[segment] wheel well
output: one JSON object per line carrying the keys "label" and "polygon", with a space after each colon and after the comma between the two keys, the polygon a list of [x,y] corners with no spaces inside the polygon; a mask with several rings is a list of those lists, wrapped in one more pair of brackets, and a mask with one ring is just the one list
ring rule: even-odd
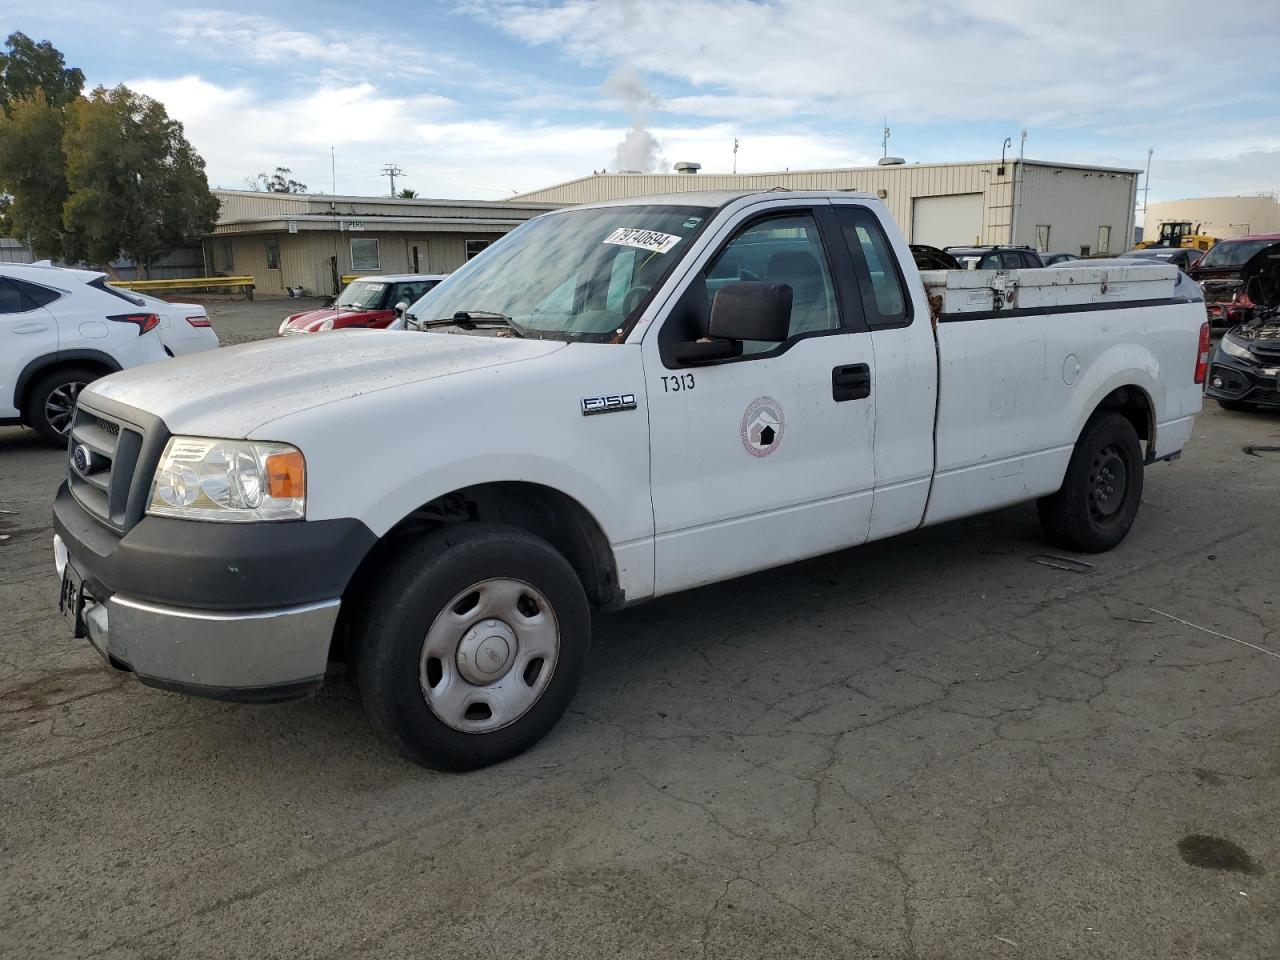
{"label": "wheel well", "polygon": [[14,397],[14,405],[20,412],[20,416],[25,417],[25,411],[31,390],[37,382],[50,374],[60,370],[76,368],[92,370],[101,377],[114,372],[118,369],[102,361],[91,358],[53,359],[46,363],[35,362],[22,371],[16,386]]}
{"label": "wheel well", "polygon": [[509,524],[541,537],[562,553],[578,575],[591,605],[603,608],[620,606],[624,598],[619,586],[615,560],[607,538],[593,516],[576,500],[550,487],[527,482],[507,481],[470,486],[438,497],[414,510],[385,534],[362,561],[344,591],[342,611],[330,654],[331,659],[346,659],[356,637],[351,627],[359,620],[361,599],[368,596],[382,568],[406,539],[418,537],[447,525],[479,521]]}
{"label": "wheel well", "polygon": [[1149,461],[1154,453],[1154,409],[1148,396],[1144,390],[1136,386],[1130,385],[1115,389],[1102,400],[1097,409],[1115,412],[1125,417],[1133,426],[1140,440],[1146,442],[1146,456]]}

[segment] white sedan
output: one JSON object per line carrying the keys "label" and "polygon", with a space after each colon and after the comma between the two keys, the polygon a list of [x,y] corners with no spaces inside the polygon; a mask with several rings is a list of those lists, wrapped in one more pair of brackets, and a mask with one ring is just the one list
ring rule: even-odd
{"label": "white sedan", "polygon": [[128,296],[141,300],[161,318],[158,331],[165,349],[172,356],[180,356],[218,347],[219,340],[212,326],[205,307],[198,304],[169,302],[139,291],[127,290]]}

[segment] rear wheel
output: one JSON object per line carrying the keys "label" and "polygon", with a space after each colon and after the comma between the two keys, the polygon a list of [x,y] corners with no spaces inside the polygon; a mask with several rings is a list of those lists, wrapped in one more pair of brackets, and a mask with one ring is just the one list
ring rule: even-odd
{"label": "rear wheel", "polygon": [[101,375],[86,368],[64,368],[46,375],[37,380],[28,395],[24,421],[49,443],[60,446],[65,445],[72,423],[76,402],[82,389]]}
{"label": "rear wheel", "polygon": [[1047,538],[1056,545],[1081,552],[1101,552],[1113,548],[1125,538],[1136,516],[1142,496],[1144,470],[1141,447],[1134,427],[1126,418],[1116,413],[1102,412],[1090,419],[1076,444],[1061,488],[1057,493],[1040,499],[1037,504],[1042,527]]}
{"label": "rear wheel", "polygon": [[510,757],[532,746],[554,726],[570,703],[585,668],[590,638],[590,614],[583,588],[570,564],[551,545],[519,528],[465,522],[406,545],[386,563],[388,572],[368,599],[356,657],[356,685],[371,721],[410,761],[440,769],[459,770],[478,768]]}

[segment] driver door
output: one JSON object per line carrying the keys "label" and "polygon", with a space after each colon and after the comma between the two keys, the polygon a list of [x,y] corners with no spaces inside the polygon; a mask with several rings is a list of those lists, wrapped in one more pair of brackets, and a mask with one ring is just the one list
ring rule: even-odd
{"label": "driver door", "polygon": [[[644,338],[643,351],[650,417],[651,485],[655,527],[656,594],[660,595],[861,543],[867,538],[872,507],[874,418],[872,341],[863,319],[846,251],[828,203],[803,201],[781,208],[773,200],[763,215],[744,210],[725,232],[725,239],[704,258],[660,328]],[[741,357],[706,365],[683,366],[671,356],[671,344],[705,333],[710,303],[719,287],[735,280],[767,280],[792,286],[793,304],[788,339],[782,343],[747,342]]]}

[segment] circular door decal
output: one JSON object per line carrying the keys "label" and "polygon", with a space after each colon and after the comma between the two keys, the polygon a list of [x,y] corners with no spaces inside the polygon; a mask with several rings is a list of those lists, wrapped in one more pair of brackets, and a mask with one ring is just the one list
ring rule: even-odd
{"label": "circular door decal", "polygon": [[765,457],[775,451],[780,444],[784,433],[785,421],[781,404],[766,395],[753,400],[742,416],[740,434],[742,443],[749,454],[756,457]]}

